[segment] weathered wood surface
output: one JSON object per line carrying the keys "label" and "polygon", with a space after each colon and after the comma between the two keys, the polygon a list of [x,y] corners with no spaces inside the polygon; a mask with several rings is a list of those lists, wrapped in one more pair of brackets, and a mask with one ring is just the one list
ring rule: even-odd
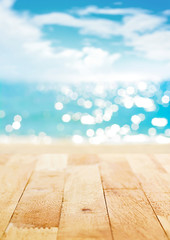
{"label": "weathered wood surface", "polygon": [[166,240],[170,239],[170,154],[154,154],[150,155],[142,154],[64,154],[20,155],[6,154],[0,156],[0,240],[52,240],[56,239],[63,240],[90,240],[94,239],[119,240]]}
{"label": "weathered wood surface", "polygon": [[170,154],[158,154],[154,155],[155,159],[162,165],[166,172],[168,172],[170,175]]}
{"label": "weathered wood surface", "polygon": [[128,190],[122,189],[124,190],[106,190],[106,200],[108,204],[108,208],[113,234],[115,240],[139,240],[146,239],[144,240],[155,239],[153,240],[167,239],[167,238],[154,213],[144,194],[141,190],[132,190],[126,189]]}
{"label": "weathered wood surface", "polygon": [[68,174],[66,181],[64,193],[64,199],[61,216],[59,231],[58,235],[58,239],[62,240],[63,239],[106,239],[110,240],[112,239],[106,207],[99,173],[98,166],[94,165],[94,166],[80,166],[70,168]]}
{"label": "weathered wood surface", "polygon": [[9,223],[11,217],[25,188],[33,170],[34,165],[34,161],[30,155],[30,160],[29,162],[18,158],[14,162],[9,156],[8,162],[2,166],[0,166],[0,240],[2,236]]}
{"label": "weathered wood surface", "polygon": [[137,179],[135,175],[129,165],[125,157],[125,156],[120,155],[104,154],[99,156],[101,160],[99,165],[100,165],[101,176],[103,184],[103,187],[105,190],[110,189],[124,189],[122,188],[129,189],[135,189],[139,188],[139,184]]}

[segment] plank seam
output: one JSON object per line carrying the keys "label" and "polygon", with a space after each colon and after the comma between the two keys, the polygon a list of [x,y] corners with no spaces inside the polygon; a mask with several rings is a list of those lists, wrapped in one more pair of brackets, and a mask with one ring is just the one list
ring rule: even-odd
{"label": "plank seam", "polygon": [[114,240],[114,236],[113,235],[111,222],[109,214],[109,212],[106,199],[104,185],[103,187],[103,182],[101,173],[100,168],[98,163],[98,166],[100,178],[102,189],[104,198],[106,209],[107,214],[110,228],[111,234],[112,239]]}
{"label": "plank seam", "polygon": [[[154,209],[154,208],[149,200],[147,196],[147,194],[144,190],[142,186],[142,184],[140,180],[136,174],[133,170],[131,166],[130,165],[129,163],[129,165],[137,179],[137,180],[139,184],[140,188],[144,194],[144,195],[146,198],[148,202],[151,207],[153,212],[156,217],[156,218],[164,232],[168,240],[169,240],[168,234],[167,234],[165,229],[164,228],[157,215]],[[153,158],[152,159],[151,154],[147,154],[147,155],[155,165],[158,169],[157,161],[156,163]],[[164,169],[165,168],[162,168],[163,172],[165,172]],[[129,162],[127,158],[128,164]]]}
{"label": "plank seam", "polygon": [[[34,171],[34,169],[32,169],[32,170],[29,177],[27,183],[26,181],[25,187],[24,187],[22,192],[19,198],[15,208],[10,218],[7,226],[4,231],[2,235],[2,240],[3,238],[5,233],[8,228],[13,216],[16,209],[25,191],[29,183]],[[35,169],[35,164],[34,167]]]}
{"label": "plank seam", "polygon": [[62,199],[60,211],[59,219],[58,228],[56,240],[58,239],[59,231],[60,227],[60,223],[63,206],[64,200],[64,194],[66,179],[66,169],[64,169],[64,182],[63,186]]}
{"label": "plank seam", "polygon": [[103,189],[107,191],[108,190],[136,190],[140,189],[136,187],[137,188],[127,188],[129,187],[125,188],[104,188],[103,186]]}
{"label": "plank seam", "polygon": [[168,240],[169,240],[169,238],[164,228],[157,215],[154,209],[154,208],[148,198],[147,195],[144,190],[140,181],[139,180],[139,184],[143,193],[144,193],[144,195],[146,198],[148,202],[151,207],[153,212],[156,217],[156,219],[157,219],[165,234]]}
{"label": "plank seam", "polygon": [[153,154],[148,154],[148,155],[151,160],[155,165],[157,169],[162,171],[163,173],[167,173],[166,169],[161,165],[162,164],[158,162],[160,161],[157,161],[155,157],[154,158]]}

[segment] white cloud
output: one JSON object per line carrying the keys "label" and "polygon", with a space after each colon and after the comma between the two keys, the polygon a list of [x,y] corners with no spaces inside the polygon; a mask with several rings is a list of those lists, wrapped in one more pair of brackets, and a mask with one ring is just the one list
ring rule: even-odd
{"label": "white cloud", "polygon": [[[82,15],[98,14],[99,15],[123,15],[123,20],[122,24],[119,24],[119,32],[116,34],[126,34],[123,32],[135,32],[133,31],[143,32],[147,30],[152,30],[158,27],[164,23],[166,22],[166,18],[163,16],[159,16],[151,14],[149,11],[143,9],[129,8],[99,8],[95,6],[91,6],[84,9],[80,9],[75,11],[77,14]],[[114,35],[114,31],[113,28],[110,34]],[[115,20],[114,23],[116,23]]]}
{"label": "white cloud", "polygon": [[127,15],[138,14],[144,12],[148,12],[145,10],[133,8],[99,8],[95,6],[90,6],[88,7],[83,9],[79,9],[74,12],[78,14],[78,15],[85,16],[83,15],[98,14],[115,15]]}
{"label": "white cloud", "polygon": [[54,48],[51,47],[51,42],[49,41],[42,40],[42,33],[40,28],[32,22],[29,16],[22,15],[18,15],[10,9],[7,9],[4,5],[0,5],[0,32],[1,36],[0,41],[0,77],[9,79],[18,80],[24,79],[29,80],[49,80],[53,81],[58,80],[92,80],[96,77],[96,73],[103,75],[114,70],[114,62],[120,58],[120,54],[112,54],[99,48],[90,47],[82,48],[81,50],[71,49],[65,49],[58,51]]}
{"label": "white cloud", "polygon": [[[131,64],[127,62],[126,66],[119,65],[123,59],[123,55],[114,50],[112,53],[102,49],[91,46],[87,47],[83,47],[79,50],[73,49],[61,49],[53,47],[51,40],[44,40],[42,26],[49,24],[54,24],[73,27],[79,29],[80,33],[89,35],[91,34],[102,37],[111,37],[115,35],[124,37],[126,44],[133,47],[135,52],[142,52],[148,58],[162,60],[170,60],[168,39],[170,38],[169,31],[156,29],[164,23],[164,18],[143,13],[132,15],[127,17],[125,12],[125,17],[121,23],[101,18],[95,18],[77,17],[64,13],[54,13],[32,16],[28,14],[19,14],[11,8],[13,1],[7,0],[2,0],[0,4],[0,78],[9,80],[46,81],[107,81],[112,81],[117,80],[121,81],[130,80],[160,80],[166,77],[170,77],[169,63],[156,65],[156,68],[148,68],[148,61],[140,68],[141,63],[136,63],[135,59]],[[152,41],[154,41],[154,45],[152,47]],[[167,54],[165,49],[168,49]]]}
{"label": "white cloud", "polygon": [[149,14],[139,13],[138,15],[126,16],[124,17],[123,22],[124,23],[122,29],[122,34],[126,35],[124,36],[129,36],[129,34],[136,32],[140,33],[144,33],[147,31],[152,31],[162,25],[166,20],[166,18],[158,16],[151,15]]}
{"label": "white cloud", "polygon": [[163,10],[163,14],[166,15],[170,15],[170,9],[168,9],[164,11]]}
{"label": "white cloud", "polygon": [[139,35],[133,37],[129,43],[130,46],[134,46],[132,47],[137,51],[145,54],[147,58],[155,60],[164,61],[168,60],[169,62],[170,60],[170,31],[163,30],[161,31],[156,31],[153,33],[146,34],[141,36]]}
{"label": "white cloud", "polygon": [[[166,37],[163,35],[165,31],[162,31],[166,22],[166,16],[159,16],[147,13],[147,10],[135,9],[116,9],[118,8],[112,9],[109,8],[105,9],[100,9],[94,6],[90,6],[90,7],[76,11],[79,15],[87,15],[92,13],[101,14],[108,14],[117,15],[121,14],[124,15],[122,22],[117,22],[112,20],[95,18],[80,18],[72,16],[68,14],[62,13],[54,13],[39,15],[35,16],[32,21],[39,26],[42,26],[48,24],[53,24],[78,28],[81,34],[98,36],[102,38],[111,38],[114,36],[122,36],[124,39],[124,45],[133,47],[136,52],[143,52],[143,56],[148,57],[154,59],[154,54],[151,52],[153,48],[149,49],[149,45],[145,39],[154,39],[154,48],[159,49],[155,54],[155,60],[158,60],[158,54],[160,51],[160,59],[165,60],[170,59],[170,57],[168,58],[167,54],[164,55],[167,46],[166,41],[169,39],[170,42],[169,34],[166,34]],[[161,44],[158,37],[155,37],[155,33],[163,34]]]}
{"label": "white cloud", "polygon": [[14,4],[15,0],[0,0],[0,5],[5,8],[9,8],[10,7]]}
{"label": "white cloud", "polygon": [[125,40],[124,44],[127,46],[131,46],[133,48],[133,52],[137,54],[136,55],[140,54],[147,59],[151,59],[161,61],[170,61],[170,30],[168,30],[168,25],[166,25],[166,19],[167,18],[158,16],[143,14],[138,14],[140,15],[125,17],[124,20],[124,24],[122,28],[122,35],[124,35],[124,40]]}
{"label": "white cloud", "polygon": [[120,26],[120,24],[114,21],[112,21],[105,19],[97,19],[77,18],[68,14],[64,13],[51,13],[47,14],[44,14],[35,16],[32,20],[32,22],[38,26],[49,25],[53,24],[57,25],[66,26],[72,27],[80,29],[80,33],[83,34],[88,34],[106,38],[110,37],[111,35],[118,34]]}
{"label": "white cloud", "polygon": [[[136,54],[140,53],[147,58],[157,60],[166,60],[170,61],[169,47],[170,37],[170,31],[164,29],[169,27],[166,24],[167,18],[164,16],[160,16],[152,14],[147,10],[131,8],[106,8],[100,9],[95,6],[91,6],[84,9],[77,10],[78,15],[100,14],[113,15],[122,15],[124,16],[122,21],[117,28],[107,29],[110,30],[110,36],[118,35],[119,36],[123,36],[124,40],[124,46],[131,46]],[[170,15],[170,10],[164,11],[164,15]],[[109,36],[109,31],[108,34]]]}

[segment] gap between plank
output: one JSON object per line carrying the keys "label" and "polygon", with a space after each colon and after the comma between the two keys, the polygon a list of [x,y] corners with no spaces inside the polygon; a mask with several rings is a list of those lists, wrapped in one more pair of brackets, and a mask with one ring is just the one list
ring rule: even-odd
{"label": "gap between plank", "polygon": [[140,188],[104,188],[106,189],[102,188],[107,191],[108,189],[108,191],[111,190],[138,190]]}
{"label": "gap between plank", "polygon": [[111,234],[112,239],[114,240],[114,236],[113,235],[111,222],[108,209],[106,198],[105,194],[105,190],[103,184],[101,173],[100,168],[98,163],[98,167],[100,178],[101,183],[103,194],[105,203],[107,214],[109,223]]}
{"label": "gap between plank", "polygon": [[[168,234],[167,234],[165,229],[164,228],[157,215],[154,209],[154,208],[148,198],[147,195],[144,190],[142,186],[142,182],[141,184],[139,177],[138,179],[137,175],[133,170],[131,166],[130,166],[138,181],[139,185],[147,200],[152,209],[154,214],[155,214],[156,218],[161,226],[168,240],[169,240],[169,238]],[[165,174],[166,172],[166,171],[161,165],[161,163],[159,167],[159,161],[158,163],[151,154],[146,154],[152,162],[153,163],[154,163],[157,169],[161,169]]]}
{"label": "gap between plank", "polygon": [[148,202],[152,209],[154,214],[155,214],[156,217],[164,232],[168,240],[169,240],[169,238],[165,230],[158,217],[152,205],[147,196],[147,195],[144,190],[141,183],[140,182],[139,180],[139,184],[141,188],[141,189],[143,192]]}
{"label": "gap between plank", "polygon": [[15,208],[9,220],[8,224],[3,233],[2,238],[3,239],[5,233],[8,228],[9,225],[11,221],[15,211],[24,193],[29,183],[34,171],[35,165],[34,166],[34,167],[31,172],[30,177],[29,176],[27,183],[26,181],[25,187],[24,187],[22,192],[19,198]]}
{"label": "gap between plank", "polygon": [[64,169],[64,181],[63,188],[62,199],[60,211],[59,219],[58,228],[56,240],[58,239],[58,236],[60,225],[61,216],[63,207],[64,199],[64,192],[66,180],[67,175],[66,177],[66,169],[68,168]]}
{"label": "gap between plank", "polygon": [[166,169],[164,169],[164,167],[160,164],[162,163],[159,163],[153,155],[154,154],[148,154],[148,155],[151,160],[156,166],[156,167],[162,171],[163,173],[167,173]]}

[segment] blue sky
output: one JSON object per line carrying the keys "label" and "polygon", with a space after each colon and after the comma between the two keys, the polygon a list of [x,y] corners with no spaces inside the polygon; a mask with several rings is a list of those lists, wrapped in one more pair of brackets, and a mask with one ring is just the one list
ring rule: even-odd
{"label": "blue sky", "polygon": [[[75,9],[81,9],[85,8],[89,6],[96,6],[99,8],[137,8],[150,10],[154,14],[159,14],[163,11],[170,7],[170,1],[168,0],[157,1],[151,0],[130,0],[118,1],[102,0],[98,1],[94,0],[66,0],[62,1],[48,0],[49,1],[41,0],[17,0],[12,8],[18,11],[28,11],[33,14],[42,14],[52,12],[71,12]],[[73,28],[67,27],[54,26],[50,28],[49,24],[43,29],[45,37],[49,38],[53,41],[53,45],[56,47],[60,40],[62,46],[69,47],[82,47],[85,41],[83,42],[84,36],[78,34],[78,30]],[[108,50],[113,48],[113,40],[107,39],[97,39],[93,36],[94,37],[90,36],[91,40],[95,46],[104,48]],[[121,20],[123,16],[117,15],[106,15],[102,16],[97,14],[95,16],[97,17],[114,20]],[[115,37],[114,40],[116,43],[121,41],[121,37]],[[119,48],[121,50],[125,49],[122,44]]]}
{"label": "blue sky", "polygon": [[168,0],[155,1],[155,0],[126,0],[120,1],[100,0],[71,0],[73,1],[67,0],[58,1],[52,0],[47,0],[49,1],[43,0],[18,0],[14,5],[14,9],[21,11],[26,10],[28,10],[34,13],[47,13],[53,11],[67,11],[73,8],[83,8],[87,6],[93,5],[97,6],[101,8],[110,7],[120,6],[123,8],[130,8],[128,7],[141,8],[148,9],[155,12],[159,12],[165,10],[170,7],[170,1]]}
{"label": "blue sky", "polygon": [[0,80],[7,81],[104,81],[158,81],[170,79],[170,4],[169,0],[153,1],[126,0],[122,1],[67,0],[57,1],[51,0],[45,1],[35,0],[0,0],[0,49],[1,53],[0,58]]}

